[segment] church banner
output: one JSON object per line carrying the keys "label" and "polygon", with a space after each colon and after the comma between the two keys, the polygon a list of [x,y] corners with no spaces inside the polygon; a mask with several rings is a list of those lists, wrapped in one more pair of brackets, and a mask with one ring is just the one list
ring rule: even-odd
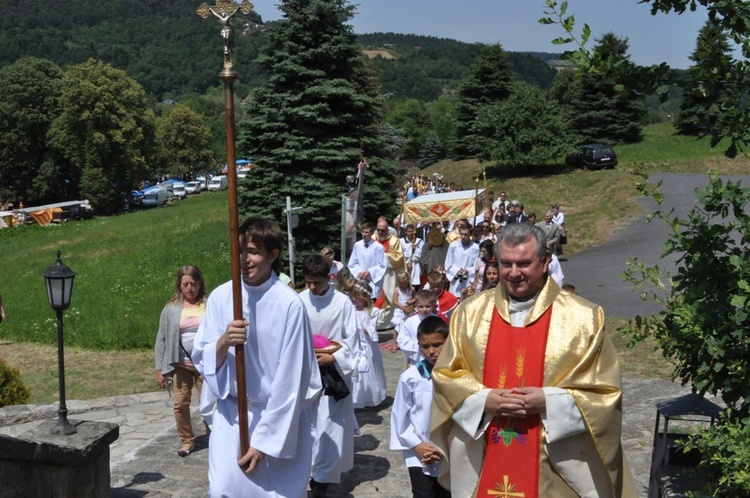
{"label": "church banner", "polygon": [[405,204],[404,215],[406,224],[439,222],[466,218],[472,220],[485,209],[485,203],[484,189],[421,195],[411,200]]}

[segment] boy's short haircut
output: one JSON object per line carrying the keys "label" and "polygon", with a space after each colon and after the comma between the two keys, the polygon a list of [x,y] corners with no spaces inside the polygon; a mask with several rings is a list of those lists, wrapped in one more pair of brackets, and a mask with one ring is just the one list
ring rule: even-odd
{"label": "boy's short haircut", "polygon": [[575,286],[571,284],[565,284],[560,288],[573,294],[577,294],[577,290]]}
{"label": "boy's short haircut", "polygon": [[361,226],[361,230],[370,230],[374,231],[375,230],[375,226],[373,223],[369,222],[364,222]]}
{"label": "boy's short haircut", "polygon": [[417,329],[417,336],[418,340],[422,335],[437,333],[441,335],[445,340],[449,334],[449,327],[442,318],[433,315],[427,317],[422,320]]}
{"label": "boy's short haircut", "polygon": [[415,296],[415,301],[418,303],[423,303],[427,302],[436,303],[437,299],[435,295],[432,291],[423,289],[417,292]]}
{"label": "boy's short haircut", "polygon": [[252,217],[248,217],[239,225],[240,245],[241,243],[240,251],[243,250],[248,238],[257,246],[264,248],[269,254],[275,249],[279,249],[279,255],[273,263],[272,266],[273,271],[278,275],[281,271],[281,257],[284,240],[281,229],[277,223],[267,219]]}
{"label": "boy's short haircut", "polygon": [[329,266],[324,257],[318,254],[310,255],[305,258],[302,267],[304,277],[319,277],[328,278],[329,270]]}
{"label": "boy's short haircut", "polygon": [[430,271],[432,272],[429,272],[427,280],[431,287],[434,285],[438,284],[445,281],[445,276],[443,273],[435,271]]}

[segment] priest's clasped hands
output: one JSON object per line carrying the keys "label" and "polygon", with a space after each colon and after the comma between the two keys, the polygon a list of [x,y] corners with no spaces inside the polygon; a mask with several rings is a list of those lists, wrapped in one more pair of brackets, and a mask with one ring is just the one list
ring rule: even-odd
{"label": "priest's clasped hands", "polygon": [[519,387],[510,389],[492,389],[488,395],[485,402],[485,412],[490,414],[494,417],[524,418],[529,415],[538,414],[545,410],[546,404],[545,395],[543,389],[538,387]]}

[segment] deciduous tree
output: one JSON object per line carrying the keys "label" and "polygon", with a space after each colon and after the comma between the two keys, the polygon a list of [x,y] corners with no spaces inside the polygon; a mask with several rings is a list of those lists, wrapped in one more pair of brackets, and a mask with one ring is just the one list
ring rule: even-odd
{"label": "deciduous tree", "polygon": [[[59,101],[63,71],[50,61],[36,58],[25,58],[0,69],[0,155],[0,198],[15,201],[23,201],[28,205],[49,201],[64,200],[68,191],[64,188],[65,180],[74,180],[77,185],[77,178],[70,178],[63,164],[55,159],[54,153],[47,145],[47,133],[52,122],[60,112]],[[44,178],[35,185],[34,180]]]}
{"label": "deciduous tree", "polygon": [[86,62],[69,68],[63,76],[60,103],[62,112],[54,121],[49,132],[50,143],[71,165],[81,178],[81,195],[89,199],[96,210],[102,213],[116,212],[122,207],[121,201],[146,174],[156,146],[154,116],[142,87],[124,72],[100,61],[91,59]]}
{"label": "deciduous tree", "polygon": [[572,152],[579,138],[570,129],[570,123],[563,115],[559,105],[554,101],[548,99],[544,91],[537,87],[516,83],[508,99],[495,105],[484,107],[479,113],[476,126],[481,135],[488,138],[486,147],[479,155],[480,159],[491,162],[499,166],[513,168],[548,164]]}
{"label": "deciduous tree", "polygon": [[156,128],[163,159],[165,161],[168,173],[175,178],[186,178],[195,172],[205,170],[211,159],[211,146],[212,138],[211,131],[202,116],[184,105],[178,104],[165,110],[164,114],[156,120]]}

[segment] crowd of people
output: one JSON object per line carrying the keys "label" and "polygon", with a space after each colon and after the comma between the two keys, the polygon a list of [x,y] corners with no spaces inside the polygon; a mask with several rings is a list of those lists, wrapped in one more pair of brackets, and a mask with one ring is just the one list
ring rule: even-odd
{"label": "crowd of people", "polygon": [[[424,497],[503,496],[560,496],[635,497],[620,443],[621,392],[617,356],[605,332],[602,309],[577,296],[571,285],[565,291],[558,256],[561,252],[565,217],[554,205],[539,223],[531,223],[520,202],[506,202],[504,192],[473,220],[401,226],[401,218],[364,223],[345,268],[329,245],[302,262],[305,290],[299,294],[279,279],[284,238],[276,222],[249,217],[240,227],[242,319],[234,319],[232,282],[223,283],[207,297],[200,270],[189,265],[178,270],[174,295],[163,311],[156,346],[157,383],[172,386],[181,457],[191,454],[195,438],[189,418],[190,390],[197,386],[201,412],[210,428],[209,459],[210,496],[308,496],[328,496],[330,486],[353,467],[354,438],[359,432],[354,409],[377,407],[386,399],[386,378],[381,351],[404,355],[406,369],[399,379],[390,419],[390,449],[402,452],[415,496]],[[238,410],[238,373],[235,363],[236,346],[245,352],[249,449],[241,451]],[[422,177],[414,186],[415,194],[451,187]],[[381,343],[378,331],[394,329],[392,343]]]}

